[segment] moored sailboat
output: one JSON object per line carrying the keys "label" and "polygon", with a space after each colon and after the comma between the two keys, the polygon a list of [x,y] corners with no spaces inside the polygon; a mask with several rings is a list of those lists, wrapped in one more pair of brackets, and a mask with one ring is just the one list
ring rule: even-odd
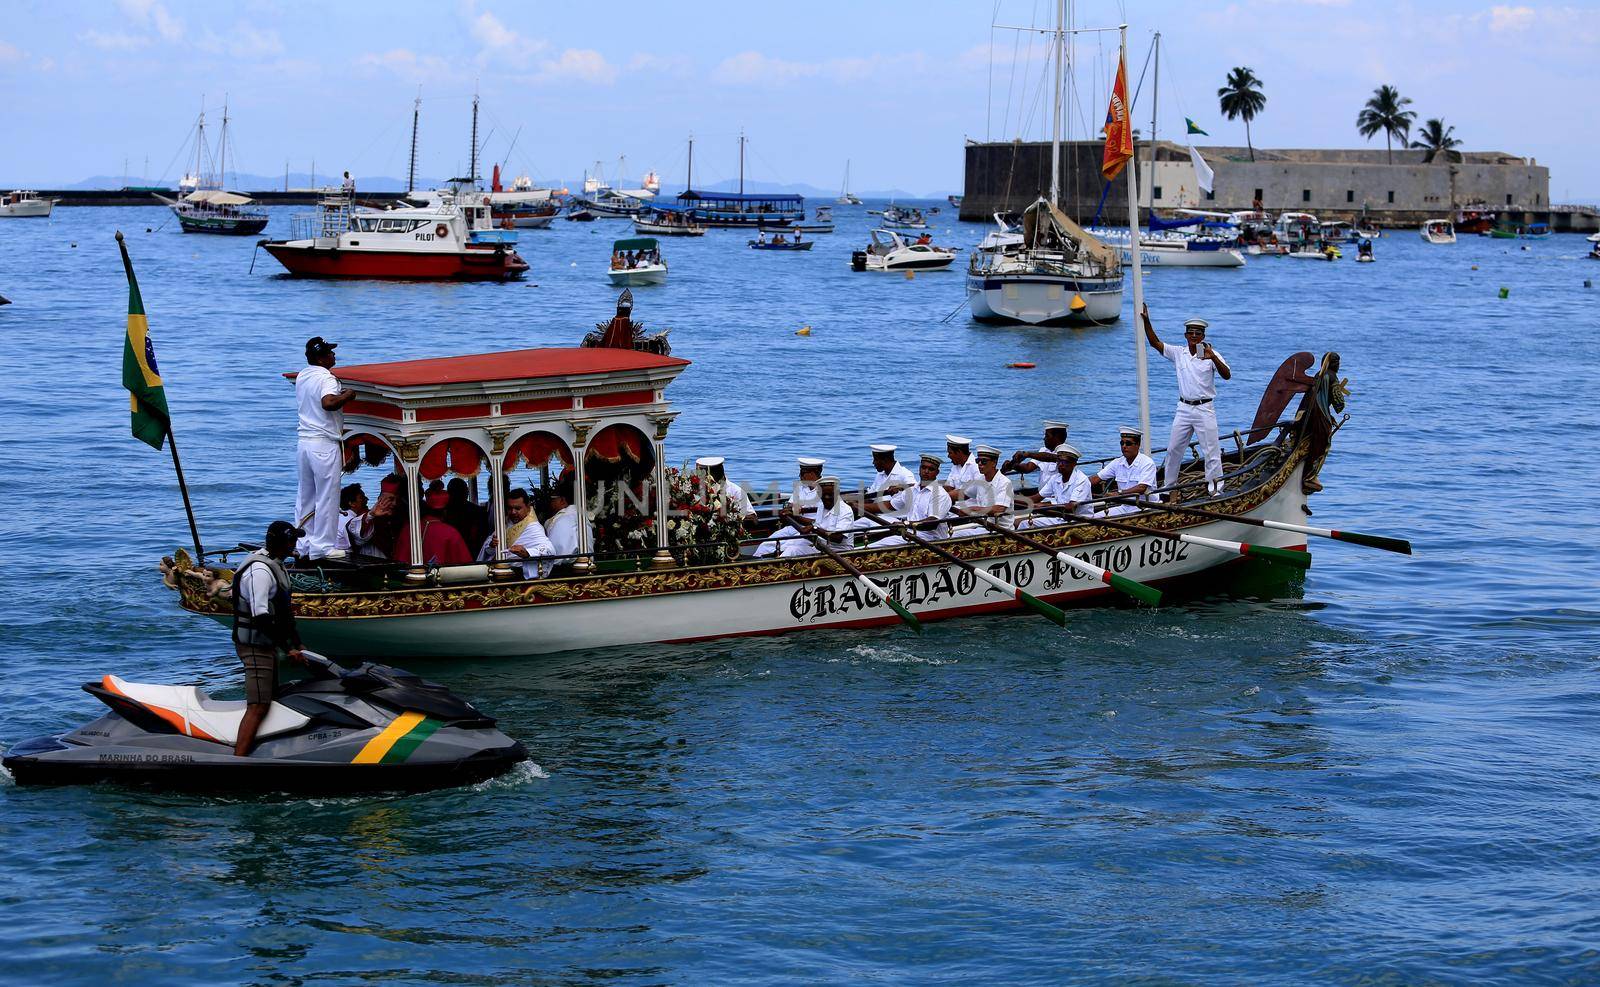
{"label": "moored sailboat", "polygon": [[214,162],[205,134],[205,113],[203,108],[196,123],[194,158],[195,164],[193,189],[175,201],[156,194],[157,199],[167,204],[176,216],[183,232],[226,235],[257,235],[268,225],[269,217],[249,196],[225,190],[229,118],[225,102]]}

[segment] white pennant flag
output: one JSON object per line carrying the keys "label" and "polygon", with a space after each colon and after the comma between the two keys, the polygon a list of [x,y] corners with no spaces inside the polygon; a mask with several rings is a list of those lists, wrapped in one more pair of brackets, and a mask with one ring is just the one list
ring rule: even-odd
{"label": "white pennant flag", "polygon": [[1204,191],[1209,193],[1213,191],[1214,172],[1194,146],[1190,145],[1189,149],[1193,165],[1196,172],[1198,185]]}

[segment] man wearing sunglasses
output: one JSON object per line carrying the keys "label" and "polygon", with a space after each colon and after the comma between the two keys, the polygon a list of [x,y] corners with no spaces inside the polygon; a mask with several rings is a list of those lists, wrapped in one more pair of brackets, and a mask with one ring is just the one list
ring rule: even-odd
{"label": "man wearing sunglasses", "polygon": [[[1143,433],[1129,425],[1120,429],[1120,458],[1114,458],[1097,473],[1089,477],[1091,488],[1098,494],[1104,491],[1106,481],[1113,481],[1119,495],[1136,498],[1146,498],[1157,485],[1157,469],[1152,459],[1140,451]],[[1100,514],[1109,517],[1137,512],[1139,508],[1130,504],[1113,504],[1104,507]]]}
{"label": "man wearing sunglasses", "polygon": [[1204,319],[1192,318],[1185,322],[1186,348],[1163,343],[1155,332],[1146,305],[1141,314],[1147,340],[1162,356],[1174,364],[1178,383],[1179,398],[1167,447],[1163,478],[1164,485],[1170,488],[1176,484],[1185,449],[1192,438],[1198,438],[1203,453],[1208,493],[1214,494],[1220,491],[1222,470],[1215,405],[1216,390],[1214,376],[1220,374],[1223,380],[1231,380],[1231,369],[1223,358],[1204,340],[1208,324]]}

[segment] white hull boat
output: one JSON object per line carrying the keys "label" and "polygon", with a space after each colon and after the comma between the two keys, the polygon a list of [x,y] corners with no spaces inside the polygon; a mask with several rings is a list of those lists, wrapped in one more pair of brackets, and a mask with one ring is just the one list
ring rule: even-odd
{"label": "white hull boat", "polygon": [[16,190],[0,198],[0,218],[40,218],[50,216],[55,200],[40,197],[33,191]]}
{"label": "white hull boat", "polygon": [[[1245,265],[1244,255],[1236,247],[1200,246],[1188,242],[1186,238],[1168,239],[1140,239],[1141,265],[1151,267],[1222,268],[1237,268]],[[1124,242],[1118,245],[1123,262],[1131,264],[1132,259],[1130,247]]]}
{"label": "white hull boat", "polygon": [[1424,222],[1419,230],[1419,235],[1427,242],[1433,244],[1452,244],[1458,241],[1452,224],[1447,220],[1429,220]]}
{"label": "white hull boat", "polygon": [[[981,321],[1015,322],[1030,325],[1088,325],[1105,324],[1119,319],[1123,305],[1123,280],[1121,276],[1095,278],[1045,274],[992,276],[969,273],[967,284],[970,307],[973,317]],[[1085,307],[1075,310],[1073,306],[1076,298],[1082,298]]]}
{"label": "white hull boat", "polygon": [[654,264],[623,270],[613,270],[608,272],[611,283],[616,286],[629,286],[658,285],[665,282],[668,270],[665,264]]}
{"label": "white hull boat", "polygon": [[951,266],[956,256],[955,251],[930,244],[910,243],[892,230],[872,230],[871,242],[865,251],[856,251],[852,258],[852,268],[859,271],[890,272],[908,270],[943,270]]}

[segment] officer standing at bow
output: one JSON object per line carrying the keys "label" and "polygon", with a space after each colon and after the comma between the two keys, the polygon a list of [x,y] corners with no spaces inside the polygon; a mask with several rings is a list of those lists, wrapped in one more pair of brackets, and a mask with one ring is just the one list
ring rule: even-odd
{"label": "officer standing at bow", "polygon": [[1186,347],[1164,344],[1154,330],[1146,305],[1141,313],[1145,334],[1149,344],[1174,365],[1178,382],[1179,398],[1167,447],[1162,486],[1170,488],[1176,484],[1184,452],[1191,438],[1198,437],[1204,458],[1208,492],[1214,494],[1220,490],[1222,470],[1215,406],[1216,389],[1213,375],[1219,374],[1225,380],[1231,379],[1231,369],[1221,355],[1204,340],[1208,324],[1204,319],[1192,318],[1184,322]]}

